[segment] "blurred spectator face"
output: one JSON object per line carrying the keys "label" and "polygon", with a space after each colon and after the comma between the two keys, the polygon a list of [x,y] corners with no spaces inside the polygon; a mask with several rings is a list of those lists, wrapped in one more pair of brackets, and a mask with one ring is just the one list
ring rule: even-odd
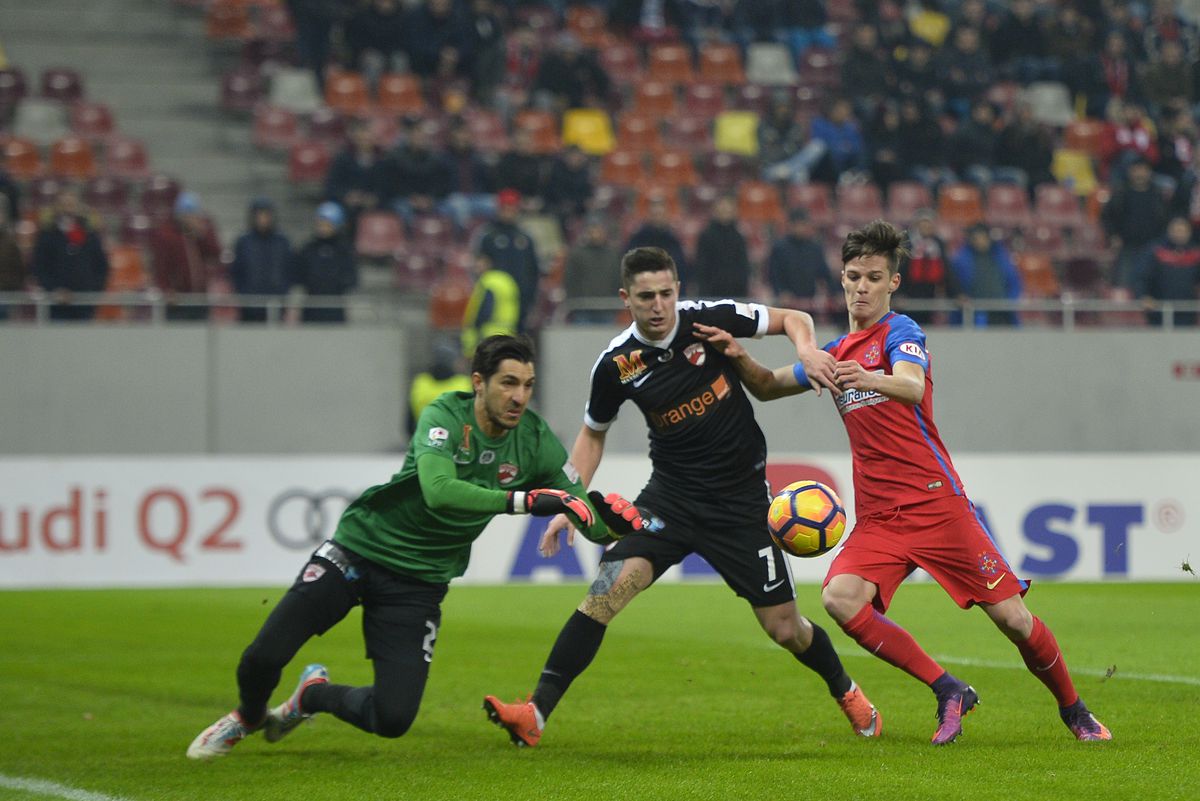
{"label": "blurred spectator face", "polygon": [[918,122],[922,116],[920,107],[915,101],[907,100],[900,105],[900,118],[902,122],[910,124]]}
{"label": "blurred spectator face", "polygon": [[1012,7],[1013,14],[1021,21],[1026,21],[1033,17],[1035,8],[1034,3],[1030,0],[1014,0]]}
{"label": "blurred spectator face", "polygon": [[430,137],[422,125],[416,125],[410,131],[408,136],[407,145],[409,149],[419,152],[427,152],[430,148]]}
{"label": "blurred spectator face", "polygon": [[253,225],[256,230],[264,233],[274,229],[274,213],[271,209],[263,208],[255,210],[253,218]]}
{"label": "blurred spectator face", "polygon": [[374,0],[374,7],[378,14],[390,16],[399,10],[399,5],[398,0]]}
{"label": "blurred spectator face", "polygon": [[923,69],[931,61],[932,55],[932,50],[930,46],[922,40],[919,40],[913,44],[909,54],[910,65],[918,69]]}
{"label": "blurred spectator face", "polygon": [[70,216],[82,216],[83,212],[83,208],[79,194],[75,189],[67,187],[59,191],[56,201],[57,207],[60,214]]}
{"label": "blurred spectator face", "polygon": [[648,209],[648,215],[650,222],[661,227],[666,227],[668,223],[667,205],[665,201],[660,199],[655,199],[650,201]]}
{"label": "blurred spectator face", "polygon": [[317,217],[315,224],[315,231],[317,238],[326,239],[334,237],[337,232],[337,227],[330,221],[321,217]]}
{"label": "blurred spectator face", "polygon": [[564,159],[566,163],[571,169],[578,170],[583,168],[587,162],[587,157],[585,153],[577,147],[573,146],[567,148],[564,154]]}
{"label": "blurred spectator face", "polygon": [[836,124],[843,124],[852,120],[853,116],[853,112],[852,107],[849,101],[844,99],[837,99],[830,105],[829,116],[830,121]]}
{"label": "blurred spectator face", "polygon": [[473,142],[470,130],[464,126],[460,126],[452,129],[450,133],[449,144],[450,149],[459,152],[466,152],[472,149]]}
{"label": "blurred spectator face", "polygon": [[372,150],[374,147],[373,135],[368,125],[360,123],[351,126],[348,134],[354,148],[358,151],[363,152]]}
{"label": "blurred spectator face", "polygon": [[874,51],[876,47],[878,39],[877,33],[874,27],[869,24],[860,24],[855,30],[853,36],[853,41],[855,48],[864,51]]}
{"label": "blurred spectator face", "polygon": [[813,222],[808,217],[799,217],[792,220],[790,224],[790,232],[792,236],[801,239],[809,239],[813,238],[814,232]]}
{"label": "blurred spectator face", "polygon": [[1131,186],[1136,189],[1143,190],[1149,187],[1152,179],[1152,171],[1149,165],[1143,162],[1136,162],[1128,168],[1128,177]]}
{"label": "blurred spectator face", "polygon": [[919,215],[916,220],[916,225],[918,233],[923,237],[930,238],[936,236],[936,224],[933,215]]}
{"label": "blurred spectator face", "polygon": [[452,7],[452,0],[427,0],[427,7],[430,14],[436,18],[445,18],[451,13]]}
{"label": "blurred spectator face", "polygon": [[981,25],[985,19],[986,15],[986,6],[983,0],[963,0],[959,10],[960,15],[967,25],[977,27]]}
{"label": "blurred spectator face", "polygon": [[713,208],[713,214],[716,219],[723,223],[730,223],[734,221],[737,209],[735,201],[731,198],[727,196],[722,196],[715,201]]}
{"label": "blurred spectator face", "polygon": [[969,233],[969,243],[972,249],[979,253],[987,252],[990,248],[992,243],[988,230],[983,227],[973,227]]}
{"label": "blurred spectator face", "polygon": [[954,37],[954,45],[957,50],[966,53],[972,53],[978,50],[980,46],[980,38],[978,30],[974,27],[964,26],[956,30]]}
{"label": "blurred spectator face", "polygon": [[513,146],[516,151],[523,154],[532,154],[534,150],[534,144],[532,134],[526,129],[518,127],[514,133],[513,138]]}
{"label": "blurred spectator face", "polygon": [[1176,40],[1168,40],[1163,43],[1161,53],[1161,62],[1165,65],[1174,67],[1182,63],[1183,59],[1183,48],[1181,43]]}
{"label": "blurred spectator face", "polygon": [[1167,236],[1171,243],[1177,246],[1182,246],[1188,244],[1192,237],[1192,228],[1189,222],[1186,218],[1176,217],[1169,222],[1167,229]]}
{"label": "blurred spectator face", "polygon": [[590,221],[584,231],[585,240],[590,244],[595,245],[602,245],[606,241],[608,233],[607,227],[603,221]]}
{"label": "blurred spectator face", "polygon": [[1104,53],[1111,58],[1124,58],[1126,50],[1126,42],[1124,36],[1118,32],[1114,31],[1109,33],[1105,39],[1104,48]]}
{"label": "blurred spectator face", "polygon": [[975,123],[981,127],[987,128],[993,126],[995,119],[995,114],[990,104],[981,102],[976,104],[972,110],[972,118]]}

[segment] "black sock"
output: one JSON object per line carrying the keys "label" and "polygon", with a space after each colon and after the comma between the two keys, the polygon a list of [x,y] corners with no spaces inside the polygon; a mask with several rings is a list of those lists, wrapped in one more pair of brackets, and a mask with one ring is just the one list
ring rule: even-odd
{"label": "black sock", "polygon": [[544,718],[548,719],[553,710],[574,679],[586,669],[599,649],[607,626],[576,610],[563,627],[547,659],[532,699]]}
{"label": "black sock", "polygon": [[797,660],[815,672],[825,680],[831,695],[835,698],[840,698],[851,689],[852,683],[843,666],[826,632],[815,623],[812,624],[813,634],[812,641],[809,648],[801,654],[794,654]]}

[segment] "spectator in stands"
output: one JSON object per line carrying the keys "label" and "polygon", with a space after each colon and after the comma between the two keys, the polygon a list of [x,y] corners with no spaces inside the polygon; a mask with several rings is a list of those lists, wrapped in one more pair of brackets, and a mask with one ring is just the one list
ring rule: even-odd
{"label": "spectator in stands", "polygon": [[[24,260],[17,243],[7,196],[0,192],[0,293],[9,293],[25,291],[26,286],[26,274]],[[0,302],[0,322],[10,317],[9,306]]]}
{"label": "spectator in stands", "polygon": [[545,190],[546,210],[552,214],[556,215],[564,226],[569,220],[576,219],[585,212],[587,202],[591,198],[594,189],[591,174],[591,164],[587,155],[577,145],[569,145],[551,163]]}
{"label": "spectator in stands", "polygon": [[900,122],[898,141],[900,161],[912,178],[933,187],[956,178],[948,166],[945,139],[941,126],[923,103],[915,99],[903,99],[899,106]]}
{"label": "spectator in stands", "polygon": [[1050,59],[1044,33],[1044,26],[1037,14],[1037,8],[1033,0],[1013,0],[1010,8],[1003,15],[996,29],[986,36],[993,64],[999,69],[1000,76],[1025,84],[1039,80],[1058,80],[1057,64]]}
{"label": "spectator in stands", "polygon": [[1142,78],[1142,89],[1150,110],[1154,115],[1159,116],[1168,113],[1177,113],[1190,110],[1193,94],[1193,75],[1192,66],[1185,61],[1184,45],[1176,39],[1162,42],[1159,57],[1150,63]]}
{"label": "spectator in stands", "polygon": [[[591,215],[586,220],[578,242],[568,252],[565,263],[564,288],[568,303],[583,301],[603,300],[608,305],[620,288],[619,271],[613,267],[620,263],[621,254],[611,243],[611,234],[607,221],[599,215]],[[614,316],[614,311],[584,309],[571,312],[570,321],[576,323],[611,323]]]}
{"label": "spectator in stands", "polygon": [[[352,244],[344,234],[345,214],[338,204],[327,201],[319,205],[315,217],[313,236],[294,254],[290,267],[290,283],[304,289],[308,296],[314,296],[327,303],[334,296],[345,295],[358,284],[358,275]],[[301,320],[307,323],[341,323],[346,321],[345,306],[321,307],[307,302],[302,311]]]}
{"label": "spectator in stands", "polygon": [[[290,287],[289,269],[293,253],[288,238],[278,230],[275,205],[269,198],[256,198],[249,206],[249,230],[241,235],[235,243],[233,260],[230,269],[230,278],[235,292],[240,295],[277,296],[282,301]],[[239,313],[240,322],[267,322],[269,309],[264,306],[241,306]]]}
{"label": "spectator in stands", "polygon": [[[911,256],[900,263],[901,284],[899,292],[902,296],[917,300],[950,299],[962,299],[963,294],[955,271],[950,268],[950,254],[944,241],[937,235],[935,214],[932,209],[920,209],[914,217],[914,228],[909,232]],[[905,313],[920,325],[926,325],[934,322],[935,316],[931,310],[906,309]]]}
{"label": "spectator in stands", "polygon": [[526,209],[532,211],[539,211],[544,204],[545,181],[548,168],[548,158],[536,152],[534,138],[529,130],[517,126],[512,137],[513,148],[502,155],[495,168],[495,178],[497,186],[512,188],[518,192]]}
{"label": "spectator in stands", "polygon": [[1102,175],[1117,186],[1124,181],[1128,166],[1135,161],[1144,160],[1153,166],[1159,159],[1158,144],[1153,121],[1148,118],[1140,105],[1115,98],[1109,101],[1108,118],[1101,138],[1099,159]]}
{"label": "spectator in stands", "polygon": [[351,69],[365,74],[373,82],[383,73],[404,71],[407,66],[404,51],[405,13],[400,0],[368,0],[350,16],[345,25],[344,40],[349,53]]}
{"label": "spectator in stands", "polygon": [[446,158],[450,172],[450,192],[444,204],[459,225],[464,228],[472,218],[489,218],[494,216],[496,211],[495,186],[491,167],[476,149],[470,129],[460,121],[450,129]]}
{"label": "spectator in stands", "polygon": [[[952,258],[952,267],[964,296],[974,300],[1019,299],[1022,289],[1021,279],[1011,254],[1007,247],[999,240],[993,240],[986,225],[982,223],[975,223],[968,231],[967,240]],[[975,311],[974,322],[975,326],[998,325],[1017,325],[1016,313],[1009,311]]]}
{"label": "spectator in stands", "polygon": [[1086,96],[1087,116],[1102,117],[1112,99],[1139,102],[1141,97],[1136,64],[1129,52],[1129,40],[1119,31],[1110,29],[1103,39],[1103,48],[1099,55],[1093,55],[1084,69],[1080,70],[1081,85],[1075,88]]}
{"label": "spectator in stands", "polygon": [[[681,285],[680,295],[695,294],[689,262],[685,255],[682,242],[672,229],[666,200],[658,197],[650,198],[647,208],[647,219],[631,236],[623,249],[626,251],[641,247],[657,247],[667,252],[675,263],[679,280]],[[686,293],[682,287],[687,287]]]}
{"label": "spectator in stands", "polygon": [[463,67],[463,56],[469,33],[452,0],[427,0],[424,4],[417,7],[408,15],[406,28],[407,40],[406,48],[412,72],[424,78],[446,78],[456,75]]}
{"label": "spectator in stands", "polygon": [[641,43],[649,44],[675,40],[683,24],[682,4],[681,0],[612,0],[609,12],[609,22],[611,27]]}
{"label": "spectator in stands", "polygon": [[[769,172],[772,166],[785,162],[801,151],[807,140],[806,132],[797,118],[795,106],[791,99],[785,96],[775,96],[771,100],[767,113],[760,122],[757,131],[759,149],[758,156],[761,163],[765,165],[763,174],[769,178]],[[783,179],[792,177],[789,172]]]}
{"label": "spectator in stands", "polygon": [[825,0],[775,0],[780,11],[780,17],[776,36],[789,46],[798,66],[804,54],[811,47],[834,49],[837,45],[837,40],[826,27],[828,16]]}
{"label": "spectator in stands", "polygon": [[55,320],[91,320],[95,315],[94,305],[72,303],[75,292],[100,292],[105,289],[109,265],[96,223],[82,203],[78,191],[72,187],[66,187],[60,191],[53,208],[43,212],[41,226],[35,242],[32,260],[33,271],[40,286],[52,295],[55,302],[50,309],[50,319]]}
{"label": "spectator in stands", "polygon": [[3,164],[0,164],[0,195],[6,199],[9,219],[14,222],[20,218],[20,186],[5,169]]}
{"label": "spectator in stands", "polygon": [[410,438],[415,431],[416,422],[425,407],[443,393],[452,391],[465,392],[473,392],[472,384],[459,348],[448,342],[442,341],[436,343],[432,349],[432,360],[427,369],[414,376],[410,388],[406,430]]}
{"label": "spectator in stands", "polygon": [[[1134,279],[1132,290],[1134,295],[1152,304],[1157,301],[1177,301],[1194,302],[1200,299],[1200,246],[1194,242],[1192,225],[1185,216],[1173,216],[1168,223],[1165,237],[1151,246]],[[1196,326],[1196,312],[1184,311],[1174,313],[1173,324],[1184,326]],[[1153,310],[1147,310],[1147,323],[1160,327],[1163,323],[1163,313]]]}
{"label": "spectator in stands", "polygon": [[941,91],[938,67],[934,59],[934,51],[927,41],[917,39],[910,46],[900,52],[905,52],[905,58],[894,62],[893,68],[897,81],[897,93],[904,98],[913,98],[928,104],[933,108],[940,108],[945,101]]}
{"label": "spectator in stands", "polygon": [[1048,56],[1059,68],[1061,77],[1073,96],[1085,92],[1092,55],[1096,46],[1096,32],[1093,19],[1082,14],[1074,3],[1061,3],[1047,17],[1045,36]]}
{"label": "spectator in stands", "polygon": [[493,0],[471,0],[467,23],[466,48],[468,55],[468,67],[475,99],[483,106],[490,107],[496,88],[505,77],[506,43],[502,23],[495,9]]}
{"label": "spectator in stands", "polygon": [[996,148],[996,165],[1009,168],[1013,175],[1023,176],[1022,184],[1031,187],[1038,184],[1055,181],[1051,171],[1054,143],[1049,132],[1034,119],[1032,108],[1028,103],[1018,102],[1014,106],[1007,124],[1001,131]]}
{"label": "spectator in stands", "polygon": [[885,193],[893,182],[904,179],[907,173],[900,156],[901,146],[901,120],[898,106],[896,102],[889,100],[880,104],[871,122],[866,139],[868,147],[868,163],[872,180],[882,188]]}
{"label": "spectator in stands", "polygon": [[995,126],[995,110],[986,99],[979,99],[972,106],[970,118],[961,124],[949,139],[950,166],[960,178],[972,181],[981,187],[985,187],[993,181],[999,135]]}
{"label": "spectator in stands", "polygon": [[806,210],[797,207],[789,212],[789,223],[785,234],[773,243],[767,260],[767,277],[777,306],[816,311],[816,298],[823,293],[827,298],[839,298],[841,294],[839,282],[828,266],[817,232]]}
{"label": "spectator in stands", "polygon": [[877,29],[871,24],[863,22],[856,25],[852,35],[851,46],[844,56],[841,67],[841,91],[845,96],[855,98],[860,113],[870,113],[878,103],[893,90],[893,82],[890,67],[879,46]]}
{"label": "spectator in stands", "polygon": [[593,107],[606,107],[610,85],[610,78],[592,53],[583,49],[578,39],[571,32],[564,32],[555,37],[554,44],[543,56],[531,89],[534,100],[539,106],[559,113],[570,108]]}
{"label": "spectator in stands", "polygon": [[178,295],[206,295],[210,279],[220,274],[220,246],[214,225],[205,212],[197,195],[186,190],[176,198],[173,216],[163,221],[152,233],[150,249],[156,284],[167,302],[166,319],[176,321],[193,321],[207,319],[209,307],[205,304],[186,301],[181,304]]}
{"label": "spectator in stands", "polygon": [[1194,230],[1200,223],[1200,147],[1193,147],[1190,161],[1187,168],[1183,170],[1179,177],[1169,205],[1171,215],[1185,216],[1191,223]]}
{"label": "spectator in stands", "polygon": [[324,70],[328,62],[332,46],[332,32],[335,24],[348,16],[353,6],[350,0],[285,0],[296,30],[296,49],[300,64],[313,70],[319,86],[324,87]]}
{"label": "spectator in stands", "polygon": [[409,221],[417,215],[436,213],[451,191],[453,177],[450,165],[443,155],[433,149],[431,138],[425,126],[419,122],[409,126],[405,142],[395,152],[389,161],[387,184],[395,211]]}
{"label": "spectator in stands", "polygon": [[701,232],[697,243],[694,273],[697,286],[696,295],[712,299],[748,297],[751,268],[746,240],[737,227],[737,201],[732,195],[722,195],[714,202],[710,221]]}
{"label": "spectator in stands", "polygon": [[1175,112],[1168,111],[1162,115],[1157,146],[1160,157],[1154,169],[1159,183],[1167,185],[1173,192],[1184,174],[1192,165],[1198,138],[1196,124],[1189,111]]}
{"label": "spectator in stands", "polygon": [[527,330],[528,319],[537,301],[540,277],[540,265],[533,241],[517,222],[522,205],[522,198],[520,192],[510,187],[501,190],[497,196],[497,217],[483,228],[477,248],[478,254],[486,257],[488,266],[508,274],[515,282],[519,291],[519,307],[517,321],[517,330],[523,332]]}
{"label": "spectator in stands", "polygon": [[994,31],[999,26],[999,19],[989,8],[988,3],[983,0],[962,0],[958,5],[956,12],[951,15],[952,28],[970,27],[982,33]]}
{"label": "spectator in stands", "polygon": [[811,125],[811,137],[813,141],[823,143],[824,155],[812,170],[814,179],[828,183],[837,183],[845,173],[860,171],[866,167],[866,149],[859,123],[850,100],[842,97],[835,97],[828,102],[824,111],[813,118]]}
{"label": "spectator in stands", "polygon": [[946,98],[947,109],[960,118],[968,116],[971,104],[983,95],[996,79],[996,73],[988,53],[983,46],[979,29],[962,25],[954,30],[949,44],[945,46],[936,59],[940,84]]}
{"label": "spectator in stands", "polygon": [[1140,265],[1146,258],[1151,244],[1164,235],[1167,219],[1167,209],[1162,194],[1153,183],[1153,174],[1149,163],[1144,160],[1137,160],[1129,166],[1126,185],[1115,190],[1109,202],[1103,209],[1101,219],[1112,244],[1118,248],[1112,280],[1114,286],[1131,288]]}
{"label": "spectator in stands", "polygon": [[462,330],[463,353],[470,360],[479,342],[491,335],[512,335],[518,332],[522,315],[521,291],[511,274],[496,267],[487,256],[477,253],[474,263],[476,281],[464,311]]}
{"label": "spectator in stands", "polygon": [[374,141],[374,136],[368,121],[364,119],[354,119],[349,124],[347,145],[334,159],[325,180],[324,199],[338,203],[346,211],[348,229],[352,236],[357,227],[357,219],[361,213],[376,209],[385,195],[391,190],[383,185],[389,179],[383,157]]}
{"label": "spectator in stands", "polygon": [[1191,21],[1185,18],[1181,12],[1184,5],[1177,0],[1153,0],[1152,6],[1144,27],[1142,39],[1143,50],[1151,60],[1160,57],[1167,42],[1178,42],[1190,59],[1200,55],[1200,36],[1195,23],[1196,5],[1191,3]]}

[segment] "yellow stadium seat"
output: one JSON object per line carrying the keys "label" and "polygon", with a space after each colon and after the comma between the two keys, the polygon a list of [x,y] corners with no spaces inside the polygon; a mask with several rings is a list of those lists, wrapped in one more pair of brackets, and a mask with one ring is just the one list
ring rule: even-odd
{"label": "yellow stadium seat", "polygon": [[759,122],[759,114],[747,111],[726,111],[718,115],[715,122],[714,135],[715,147],[717,151],[748,156],[757,156],[758,152],[757,130]]}
{"label": "yellow stadium seat", "polygon": [[580,108],[567,110],[564,114],[562,140],[564,145],[576,145],[587,154],[598,156],[611,152],[615,146],[615,139],[612,123],[607,113],[601,109]]}
{"label": "yellow stadium seat", "polygon": [[1090,195],[1095,189],[1097,185],[1097,180],[1089,154],[1085,151],[1061,148],[1054,151],[1051,170],[1057,181],[1070,187],[1074,193],[1082,197]]}

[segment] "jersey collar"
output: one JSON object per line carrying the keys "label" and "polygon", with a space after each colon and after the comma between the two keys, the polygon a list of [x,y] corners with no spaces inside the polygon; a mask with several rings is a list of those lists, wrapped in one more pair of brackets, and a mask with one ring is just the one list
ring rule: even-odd
{"label": "jersey collar", "polygon": [[636,322],[631,325],[634,337],[640,342],[648,346],[657,348],[663,350],[669,349],[669,345],[676,338],[681,322],[679,312],[679,305],[677,302],[676,307],[676,319],[673,327],[670,331],[663,339],[656,341],[649,340],[644,337],[637,326]]}

